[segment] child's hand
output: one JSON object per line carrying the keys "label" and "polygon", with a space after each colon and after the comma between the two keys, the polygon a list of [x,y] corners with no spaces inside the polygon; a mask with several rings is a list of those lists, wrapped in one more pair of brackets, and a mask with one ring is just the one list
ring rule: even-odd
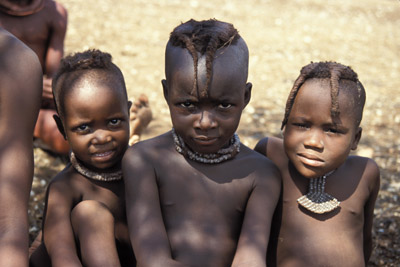
{"label": "child's hand", "polygon": [[43,88],[42,97],[45,98],[49,99],[53,99],[52,88],[52,79],[45,76],[43,76]]}

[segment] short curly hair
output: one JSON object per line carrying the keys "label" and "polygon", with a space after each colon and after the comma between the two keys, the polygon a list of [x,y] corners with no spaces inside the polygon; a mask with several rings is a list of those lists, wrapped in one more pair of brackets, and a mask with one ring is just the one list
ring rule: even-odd
{"label": "short curly hair", "polygon": [[214,19],[198,21],[192,19],[177,26],[170,35],[169,42],[172,46],[186,48],[190,53],[194,62],[194,78],[193,91],[195,91],[197,86],[197,77],[198,53],[206,56],[207,85],[203,94],[207,95],[207,90],[210,82],[214,57],[217,50],[223,47],[235,44],[239,38],[241,38],[237,30],[232,24]]}
{"label": "short curly hair", "polygon": [[121,71],[112,61],[112,57],[109,53],[103,52],[97,49],[90,49],[85,51],[72,54],[62,59],[60,66],[52,82],[52,90],[57,111],[60,117],[64,117],[65,110],[64,103],[64,99],[66,94],[81,77],[92,79],[98,79],[100,75],[93,75],[93,71],[100,71],[101,73],[101,79],[107,80],[111,80],[118,83],[123,89],[123,93],[127,96],[126,88],[124,78]]}
{"label": "short curly hair", "polygon": [[[284,118],[282,122],[281,129],[283,129],[286,124],[298,92],[303,84],[309,79],[317,78],[318,79],[329,79],[330,82],[332,103],[331,108],[331,113],[332,117],[338,116],[340,112],[338,99],[339,87],[350,92],[354,99],[356,114],[356,122],[357,126],[360,124],[366,97],[365,90],[358,78],[357,74],[351,67],[335,62],[329,61],[327,62],[312,62],[301,69],[300,74],[295,81],[287,100],[286,105]],[[353,82],[355,86],[340,86],[340,80],[347,80]]]}

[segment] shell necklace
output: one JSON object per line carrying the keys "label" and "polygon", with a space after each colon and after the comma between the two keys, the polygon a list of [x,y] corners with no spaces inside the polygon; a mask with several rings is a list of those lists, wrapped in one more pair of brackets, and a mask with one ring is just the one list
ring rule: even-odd
{"label": "shell necklace", "polygon": [[191,150],[190,148],[186,146],[183,140],[180,136],[176,134],[174,128],[172,128],[172,134],[175,146],[175,150],[184,156],[186,156],[190,159],[201,163],[212,164],[216,164],[230,159],[237,155],[240,151],[240,140],[236,132],[232,137],[227,148],[223,148],[214,153],[207,154],[203,153],[199,153]]}
{"label": "shell necklace", "polygon": [[106,173],[100,173],[92,171],[87,168],[80,163],[78,161],[75,156],[75,155],[72,151],[70,154],[70,162],[77,172],[86,177],[95,180],[108,182],[120,180],[122,179],[122,171],[120,170],[114,172]]}
{"label": "shell necklace", "polygon": [[337,199],[325,192],[326,178],[332,174],[336,170],[334,170],[318,178],[310,179],[309,186],[309,190],[307,194],[297,199],[297,202],[302,206],[308,210],[314,213],[321,214],[329,212],[339,207],[340,203]]}

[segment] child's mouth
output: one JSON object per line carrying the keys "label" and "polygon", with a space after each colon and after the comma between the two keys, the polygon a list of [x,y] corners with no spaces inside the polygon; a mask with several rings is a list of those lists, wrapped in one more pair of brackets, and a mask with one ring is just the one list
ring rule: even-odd
{"label": "child's mouth", "polygon": [[308,154],[298,154],[298,157],[303,164],[314,167],[319,167],[323,165],[324,165],[324,161],[321,159],[315,156]]}

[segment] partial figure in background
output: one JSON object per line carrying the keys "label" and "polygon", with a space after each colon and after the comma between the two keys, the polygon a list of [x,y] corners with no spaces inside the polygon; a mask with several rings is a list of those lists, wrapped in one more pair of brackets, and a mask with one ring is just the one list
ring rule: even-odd
{"label": "partial figure in background", "polygon": [[378,166],[372,159],[349,155],[351,150],[355,150],[361,137],[362,130],[360,126],[365,102],[365,91],[357,75],[351,68],[335,62],[317,62],[303,67],[288,97],[284,119],[282,123],[283,139],[272,137],[264,138],[256,145],[255,150],[271,159],[280,169],[283,182],[283,193],[274,218],[268,257],[270,266],[296,266],[300,267],[317,266],[340,266],[344,267],[367,266],[372,250],[372,232],[374,207],[379,189],[380,177]]}
{"label": "partial figure in background", "polygon": [[7,0],[0,0],[0,26],[6,29],[22,41],[36,53],[41,63],[43,75],[43,91],[41,108],[34,132],[35,144],[49,151],[62,155],[67,155],[69,148],[68,144],[58,130],[53,118],[56,113],[51,88],[52,79],[58,68],[64,51],[64,40],[67,28],[67,10],[58,2],[51,0],[21,0],[17,1]]}
{"label": "partial figure in background", "polygon": [[33,175],[33,152],[32,135],[40,107],[42,88],[42,73],[40,63],[35,53],[19,40],[0,27],[0,266],[12,267],[10,266],[21,267],[28,266],[28,204]]}

